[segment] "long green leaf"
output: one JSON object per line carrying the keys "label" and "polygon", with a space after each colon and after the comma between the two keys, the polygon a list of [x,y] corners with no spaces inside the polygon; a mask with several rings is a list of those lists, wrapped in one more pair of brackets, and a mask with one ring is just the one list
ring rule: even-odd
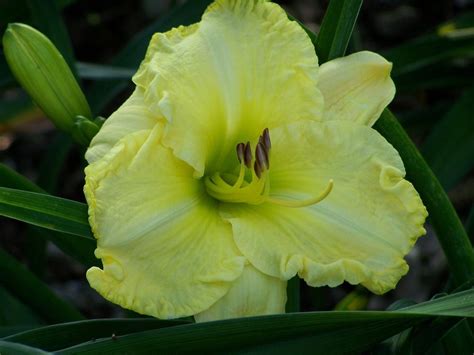
{"label": "long green leaf", "polygon": [[[51,240],[55,244],[64,252],[83,264],[88,267],[98,265],[99,261],[94,256],[94,251],[96,244],[94,239],[90,238],[84,238],[78,237],[74,238],[71,234],[62,233],[51,230],[46,231],[45,229],[35,227],[33,232],[39,235],[39,237]],[[11,169],[0,163],[0,186],[34,192],[45,193],[41,188]]]}
{"label": "long green leaf", "polygon": [[1,302],[0,313],[0,327],[11,326],[29,326],[30,328],[35,325],[37,326],[43,323],[40,317],[29,307],[19,300],[12,294],[7,290],[4,287],[0,286],[0,298]]}
{"label": "long green leaf", "polygon": [[135,319],[95,319],[54,325],[26,331],[6,337],[2,340],[15,342],[49,351],[52,351],[68,347],[95,339],[111,337],[112,335],[119,336],[154,329],[177,326],[190,323],[189,321],[177,320]]}
{"label": "long green leaf", "polygon": [[470,210],[468,217],[465,224],[466,231],[472,243],[473,242],[474,244],[474,203],[473,203]]}
{"label": "long green leaf", "polygon": [[0,248],[0,284],[8,290],[12,294],[33,310],[45,320],[53,323],[80,320],[84,317],[73,307],[58,297],[42,282],[33,274],[26,269],[23,265]]}
{"label": "long green leaf", "polygon": [[87,210],[87,205],[74,201],[42,194],[0,187],[0,215],[15,219],[48,229],[71,234],[87,238],[92,238],[92,234],[88,223]]}
{"label": "long green leaf", "polygon": [[32,329],[36,327],[34,326],[0,326],[0,338],[6,337],[8,336],[22,332],[24,332]]}
{"label": "long green leaf", "polygon": [[440,183],[418,150],[399,123],[390,111],[385,110],[374,126],[398,151],[404,162],[407,173],[407,178],[414,184],[430,214],[432,224],[448,261],[449,266],[457,283],[461,284],[474,278],[474,254],[470,241],[454,208]]}
{"label": "long green leaf", "polygon": [[474,108],[474,86],[472,86],[461,98],[433,129],[423,145],[422,150],[423,155],[435,174],[446,189],[450,189],[462,179],[474,166],[474,120],[473,116]]}
{"label": "long green leaf", "polygon": [[137,333],[112,339],[108,338],[85,343],[58,352],[58,354],[109,353],[118,351],[135,353],[170,352],[176,353],[189,351],[200,352],[213,352],[224,351],[228,353],[257,351],[267,353],[286,353],[290,351],[304,354],[318,352],[342,353],[366,350],[378,342],[418,323],[439,316],[474,317],[474,290],[469,290],[459,294],[445,297],[418,305],[402,311],[386,312],[319,312],[299,313],[239,319],[180,326]]}
{"label": "long green leaf", "polygon": [[[365,349],[388,336],[392,335],[417,322],[423,320],[426,316],[415,315],[410,317],[384,312],[314,312],[239,319],[223,321],[180,326],[142,332],[123,336],[116,339],[102,339],[82,344],[56,352],[60,354],[82,354],[91,352],[109,354],[119,351],[141,354],[151,353],[214,352],[260,351],[267,353],[277,351],[293,349],[296,353],[314,353],[315,349],[322,353],[330,350],[335,353]],[[360,336],[362,332],[366,333],[364,337]]]}
{"label": "long green leaf", "polygon": [[[180,5],[164,17],[159,19],[137,34],[117,56],[112,61],[110,65],[119,67],[128,68],[136,70],[143,59],[151,37],[156,32],[164,32],[176,26],[190,24],[198,21],[205,9],[211,2],[211,0],[189,0],[182,5]],[[130,84],[130,80],[102,80],[95,84],[87,94],[92,110],[96,113],[100,112],[115,96],[126,88]]]}
{"label": "long green leaf", "polygon": [[466,355],[472,355],[474,352],[474,338],[470,327],[468,322],[465,320],[460,322],[455,326],[446,334],[442,337],[441,342],[447,354]]}
{"label": "long green leaf", "polygon": [[50,353],[31,347],[20,344],[2,341],[0,339],[0,354],[10,355],[43,355],[50,354]]}
{"label": "long green leaf", "polygon": [[319,59],[322,63],[341,56],[345,53],[362,4],[362,0],[333,0],[329,2],[328,8],[322,22],[320,31],[316,39],[315,47]]}
{"label": "long green leaf", "polygon": [[422,303],[402,308],[397,311],[401,312],[436,315],[441,316],[474,317],[474,289],[470,289],[465,291],[455,293],[447,296],[436,298],[427,302]]}
{"label": "long green leaf", "polygon": [[40,193],[45,193],[45,191],[38,186],[22,175],[16,172],[0,162],[0,186],[23,190]]}
{"label": "long green leaf", "polygon": [[[472,57],[474,45],[474,36],[456,37],[445,35],[435,32],[420,37],[396,47],[382,53],[386,58],[394,63],[392,75],[396,81],[399,76],[408,74],[444,61],[459,57],[464,57],[468,56]],[[470,12],[443,26],[449,25],[455,28],[471,27],[474,26],[474,12]]]}

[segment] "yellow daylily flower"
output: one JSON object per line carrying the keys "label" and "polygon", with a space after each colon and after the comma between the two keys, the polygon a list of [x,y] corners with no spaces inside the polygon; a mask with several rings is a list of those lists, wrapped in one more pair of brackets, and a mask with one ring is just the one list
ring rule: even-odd
{"label": "yellow daylily flower", "polygon": [[199,23],[154,35],[142,65],[133,79],[137,87],[130,98],[107,120],[87,151],[85,194],[89,205],[89,220],[97,242],[96,256],[102,260],[103,269],[93,267],[86,272],[90,285],[106,298],[126,308],[162,319],[194,315],[198,321],[284,312],[287,280],[298,274],[311,286],[336,286],[345,281],[363,285],[378,295],[392,289],[408,269],[404,258],[419,236],[425,233],[423,226],[427,213],[417,192],[406,179],[403,163],[394,148],[371,127],[384,107],[392,100],[395,90],[390,77],[391,64],[375,53],[361,52],[319,66],[312,44],[304,31],[276,4],[257,0],[218,0],[209,7]]}

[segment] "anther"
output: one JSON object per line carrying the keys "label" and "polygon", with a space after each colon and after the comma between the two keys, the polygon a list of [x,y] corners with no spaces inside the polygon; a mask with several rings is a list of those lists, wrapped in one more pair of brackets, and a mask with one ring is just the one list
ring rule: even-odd
{"label": "anther", "polygon": [[260,178],[262,173],[262,169],[257,159],[256,159],[254,163],[254,168],[255,174],[256,174],[258,178]]}
{"label": "anther", "polygon": [[262,135],[263,139],[263,141],[264,145],[268,152],[271,148],[271,142],[270,138],[269,129],[267,128],[265,128]]}
{"label": "anther", "polygon": [[244,155],[244,161],[246,166],[250,169],[251,167],[252,157],[252,153],[251,149],[250,142],[247,142],[246,146],[245,144]]}
{"label": "anther", "polygon": [[236,147],[237,156],[240,163],[242,163],[244,161],[245,151],[245,144],[243,143],[238,143]]}
{"label": "anther", "polygon": [[259,143],[258,143],[256,147],[256,160],[261,168],[264,169],[268,170],[269,168],[269,161],[267,153],[263,144]]}

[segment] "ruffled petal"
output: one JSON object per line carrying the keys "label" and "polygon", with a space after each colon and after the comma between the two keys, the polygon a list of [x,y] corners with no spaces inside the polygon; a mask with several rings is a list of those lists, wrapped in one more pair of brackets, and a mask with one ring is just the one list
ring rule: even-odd
{"label": "ruffled petal", "polygon": [[423,226],[427,213],[422,201],[411,183],[403,179],[405,173],[402,161],[392,146],[379,134],[369,127],[345,121],[317,122],[305,121],[272,130],[272,151],[270,167],[270,196],[281,200],[304,199],[320,194],[326,187],[330,179],[334,179],[334,188],[322,202],[308,207],[294,208],[280,206],[267,202],[261,205],[223,204],[221,208],[223,215],[232,225],[235,240],[240,250],[256,268],[269,275],[287,280],[297,273],[311,286],[337,286],[345,280],[353,284],[361,283],[374,292],[379,294],[393,288],[408,269],[404,258],[419,236],[426,234]]}
{"label": "ruffled petal", "polygon": [[287,298],[286,293],[286,288],[287,282],[264,274],[254,268],[251,264],[247,264],[242,274],[234,283],[227,294],[208,309],[194,316],[197,322],[203,322],[223,319],[243,317],[264,315],[284,313]]}
{"label": "ruffled petal", "polygon": [[347,120],[368,126],[372,126],[379,117],[384,108],[391,102],[395,94],[395,87],[390,75],[392,64],[376,53],[364,51],[324,63],[320,68],[319,88],[324,96],[325,107],[324,120]]}
{"label": "ruffled petal", "polygon": [[154,35],[145,59],[133,81],[145,91],[145,100],[153,112],[163,114],[168,122],[163,141],[165,145],[172,148],[176,156],[189,163],[196,171],[196,176],[202,176],[205,171],[225,170],[227,164],[235,154],[234,150],[237,143],[258,137],[265,127],[273,128],[297,120],[319,120],[322,115],[322,96],[317,88],[318,64],[314,49],[309,38],[297,23],[289,20],[286,13],[277,5],[269,2],[256,0],[218,0],[208,8],[200,23],[187,27],[180,27],[163,34],[159,33]]}
{"label": "ruffled petal", "polygon": [[146,129],[152,129],[159,121],[164,119],[160,115],[152,114],[143,100],[143,90],[137,87],[132,94],[105,122],[97,135],[93,138],[85,155],[86,159],[89,163],[93,163],[101,158],[123,137],[131,133]]}
{"label": "ruffled petal", "polygon": [[145,130],[130,134],[118,142],[104,157],[86,168],[85,194],[89,205],[89,221],[97,241],[96,257],[102,259],[103,269],[95,267],[88,270],[87,278],[91,286],[107,299],[124,307],[140,313],[162,318],[172,318],[192,315],[207,309],[227,293],[233,281],[239,277],[243,269],[244,261],[233,241],[230,226],[222,220],[217,211],[216,203],[207,197],[200,181],[193,178],[193,169],[185,163],[175,158],[171,151],[161,145],[160,139],[162,128],[158,123],[153,130]]}

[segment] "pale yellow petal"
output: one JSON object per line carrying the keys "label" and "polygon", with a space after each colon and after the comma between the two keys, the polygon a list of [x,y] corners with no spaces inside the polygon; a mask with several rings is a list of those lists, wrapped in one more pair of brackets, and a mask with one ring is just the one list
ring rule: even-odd
{"label": "pale yellow petal", "polygon": [[325,107],[324,120],[347,120],[365,125],[372,126],[379,117],[384,108],[391,102],[395,94],[395,87],[390,75],[392,64],[376,53],[364,51],[324,63],[320,68],[319,88],[324,96]]}
{"label": "pale yellow petal", "polygon": [[272,276],[288,279],[297,273],[312,286],[337,286],[345,280],[353,284],[361,283],[377,294],[395,287],[398,280],[409,270],[404,258],[418,237],[425,233],[423,226],[427,212],[417,192],[409,182],[403,179],[405,173],[402,161],[392,146],[379,134],[369,127],[345,121],[315,122],[298,122],[272,131],[272,151],[270,167],[271,197],[285,200],[306,199],[319,194],[325,189],[330,179],[334,179],[334,187],[325,200],[310,207],[292,208],[266,203],[260,205],[222,204],[222,214],[232,225],[235,240],[240,250],[256,268]]}
{"label": "pale yellow petal", "polygon": [[208,198],[200,181],[193,178],[193,169],[185,163],[175,158],[171,151],[160,144],[162,127],[157,124],[153,130],[145,130],[127,135],[114,146],[104,157],[86,168],[85,194],[89,205],[89,221],[97,241],[96,256],[102,259],[103,269],[95,267],[88,270],[87,278],[91,286],[107,299],[131,310],[160,318],[171,318],[194,315],[208,308],[227,293],[233,281],[239,277],[243,269],[244,259],[239,253],[232,239],[230,226],[221,219],[216,210],[216,203]]}
{"label": "pale yellow petal", "polygon": [[197,322],[203,322],[223,319],[274,314],[285,313],[285,306],[287,298],[286,293],[286,286],[287,282],[264,274],[254,268],[251,264],[247,264],[242,274],[234,283],[227,294],[208,309],[194,316]]}
{"label": "pale yellow petal", "polygon": [[101,158],[123,137],[134,132],[146,129],[151,129],[163,118],[156,114],[151,113],[143,100],[143,90],[137,87],[132,94],[105,122],[96,136],[92,140],[85,156],[88,163],[93,163]]}
{"label": "pale yellow petal", "polygon": [[145,91],[145,100],[153,112],[163,114],[168,122],[163,143],[174,150],[175,154],[195,168],[197,176],[216,169],[225,169],[225,165],[234,158],[236,143],[257,138],[265,127],[273,128],[297,120],[319,120],[322,115],[322,97],[317,87],[318,64],[312,43],[306,34],[297,23],[289,20],[286,13],[277,4],[255,0],[218,0],[209,7],[200,23],[187,27],[180,27],[164,34],[154,34],[146,57],[134,79],[135,83]]}

